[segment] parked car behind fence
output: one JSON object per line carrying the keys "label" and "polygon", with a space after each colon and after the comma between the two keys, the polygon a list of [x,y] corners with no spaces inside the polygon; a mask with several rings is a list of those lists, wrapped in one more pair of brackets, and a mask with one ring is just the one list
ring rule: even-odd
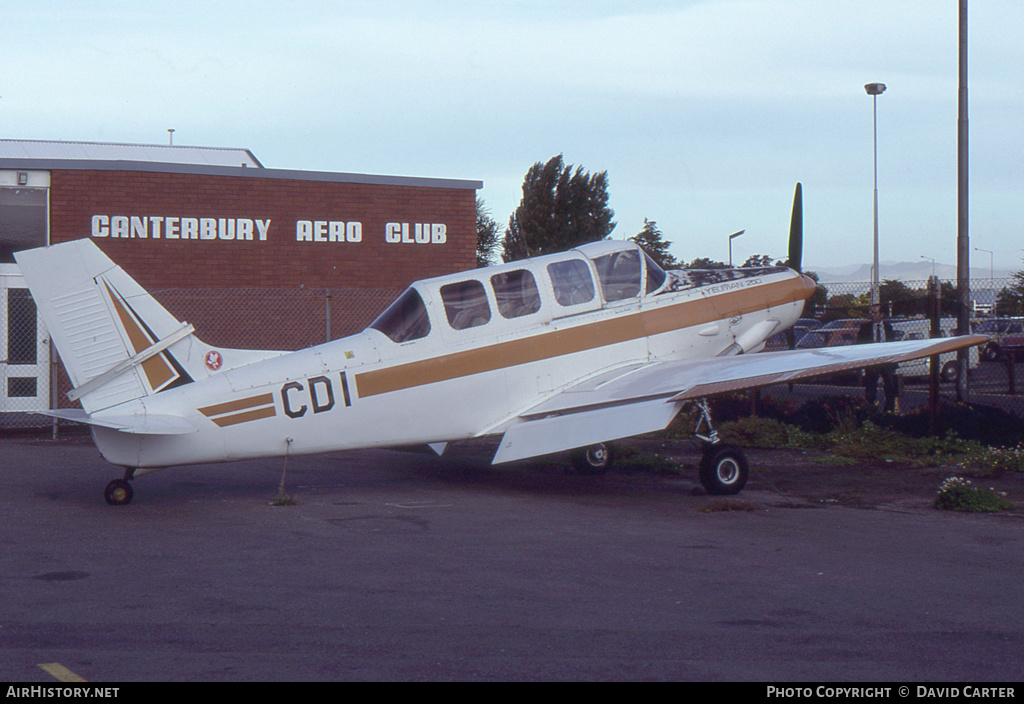
{"label": "parked car behind fence", "polygon": [[[931,338],[931,322],[925,318],[906,320],[892,321],[891,324],[897,340],[907,340]],[[906,378],[927,376],[930,372],[929,357],[901,363],[897,370],[897,374]],[[948,352],[939,356],[940,380],[953,383],[957,377],[957,352]],[[942,318],[940,322],[940,332],[943,337],[956,336],[957,322],[955,318]],[[969,369],[977,368],[980,361],[979,347],[969,347],[968,363]]]}

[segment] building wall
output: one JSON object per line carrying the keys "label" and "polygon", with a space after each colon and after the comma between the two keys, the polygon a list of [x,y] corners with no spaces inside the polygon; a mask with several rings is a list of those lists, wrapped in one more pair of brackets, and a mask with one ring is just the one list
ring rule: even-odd
{"label": "building wall", "polygon": [[414,281],[475,266],[475,189],[423,185],[389,185],[265,177],[256,169],[252,175],[237,176],[109,170],[53,170],[50,187],[50,234],[51,244],[90,236],[106,253],[147,288],[236,288],[240,287],[400,289]]}

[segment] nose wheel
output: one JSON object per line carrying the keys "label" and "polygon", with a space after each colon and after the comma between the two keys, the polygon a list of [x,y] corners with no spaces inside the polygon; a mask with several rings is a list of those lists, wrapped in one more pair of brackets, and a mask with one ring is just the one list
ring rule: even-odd
{"label": "nose wheel", "polygon": [[134,469],[126,469],[124,479],[115,479],[108,483],[104,490],[104,499],[110,505],[116,506],[129,504],[132,500],[134,492],[130,482],[134,477]]}

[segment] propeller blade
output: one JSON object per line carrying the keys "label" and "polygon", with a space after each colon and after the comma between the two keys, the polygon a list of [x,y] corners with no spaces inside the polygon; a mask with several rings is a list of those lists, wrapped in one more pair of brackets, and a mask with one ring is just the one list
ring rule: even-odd
{"label": "propeller blade", "polygon": [[[796,185],[791,220],[789,243],[789,251],[787,265],[799,273],[802,265],[803,231],[802,190],[802,185],[799,181]],[[795,349],[795,333],[791,327],[787,332],[787,343],[790,350]]]}
{"label": "propeller blade", "polygon": [[798,182],[795,190],[791,222],[789,242],[789,252],[787,265],[800,273],[802,262],[803,236],[802,185]]}

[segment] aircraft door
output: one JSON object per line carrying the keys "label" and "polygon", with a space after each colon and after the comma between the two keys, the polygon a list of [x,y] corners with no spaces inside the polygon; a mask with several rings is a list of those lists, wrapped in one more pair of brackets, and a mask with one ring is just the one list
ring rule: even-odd
{"label": "aircraft door", "polygon": [[[38,315],[36,305],[15,265],[1,264],[0,269],[0,412],[30,412],[50,409],[50,361],[49,338],[46,329]],[[6,425],[5,419],[0,418],[0,425]]]}

